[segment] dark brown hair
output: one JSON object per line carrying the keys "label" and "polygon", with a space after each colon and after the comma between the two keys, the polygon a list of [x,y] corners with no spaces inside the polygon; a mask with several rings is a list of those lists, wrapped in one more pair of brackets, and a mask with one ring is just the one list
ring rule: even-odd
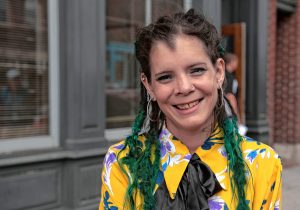
{"label": "dark brown hair", "polygon": [[197,37],[205,44],[207,52],[213,64],[216,62],[217,58],[221,57],[220,49],[220,40],[221,40],[215,27],[206,20],[205,17],[199,14],[195,14],[194,10],[190,10],[186,13],[178,13],[173,16],[165,16],[161,17],[154,23],[150,24],[150,25],[140,29],[137,34],[137,36],[135,44],[136,56],[141,66],[142,71],[150,81],[150,72],[149,55],[154,42],[159,41],[165,41],[172,48],[172,41],[176,35],[182,34],[189,35]]}

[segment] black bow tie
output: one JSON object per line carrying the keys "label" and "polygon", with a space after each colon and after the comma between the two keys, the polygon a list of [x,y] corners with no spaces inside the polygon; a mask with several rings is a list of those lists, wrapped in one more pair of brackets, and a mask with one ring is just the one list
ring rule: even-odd
{"label": "black bow tie", "polygon": [[195,153],[193,154],[189,163],[185,171],[180,183],[174,200],[171,199],[169,195],[168,190],[166,186],[165,181],[160,185],[155,194],[156,196],[156,203],[157,209],[181,210],[193,210],[197,209],[204,210],[209,210],[208,198],[218,192],[222,189],[215,175],[211,170],[205,163],[200,160],[199,156]]}

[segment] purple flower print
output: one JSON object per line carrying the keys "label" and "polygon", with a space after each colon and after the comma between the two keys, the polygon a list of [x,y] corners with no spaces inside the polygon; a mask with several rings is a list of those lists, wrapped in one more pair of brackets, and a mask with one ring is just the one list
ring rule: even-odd
{"label": "purple flower print", "polygon": [[224,202],[219,196],[214,196],[208,199],[209,209],[212,210],[222,210],[225,203]]}
{"label": "purple flower print", "polygon": [[161,148],[160,146],[161,151],[159,152],[161,152],[161,156],[162,158],[165,157],[166,154],[169,153],[174,153],[175,147],[175,146],[171,144],[173,143],[168,140],[164,140],[162,141],[161,142]]}
{"label": "purple flower print", "polygon": [[225,150],[222,150],[221,153],[222,156],[227,157],[227,154]]}
{"label": "purple flower print", "polygon": [[166,154],[166,148],[164,144],[162,142],[160,148],[161,157],[164,157]]}
{"label": "purple flower print", "polygon": [[274,210],[279,210],[280,208],[280,200],[277,200],[275,203]]}
{"label": "purple flower print", "polygon": [[222,203],[217,201],[212,201],[214,200],[210,201],[209,202],[209,206],[210,210],[221,210],[222,208]]}
{"label": "purple flower print", "polygon": [[165,145],[167,150],[170,151],[172,150],[172,146],[170,142],[168,140]]}
{"label": "purple flower print", "polygon": [[188,160],[190,160],[192,156],[191,154],[186,154],[183,159]]}
{"label": "purple flower print", "polygon": [[106,169],[110,168],[111,164],[116,161],[116,155],[113,153],[108,153],[106,157],[104,162],[105,162]]}
{"label": "purple flower print", "polygon": [[105,184],[107,185],[111,192],[113,194],[110,182],[110,175],[112,164],[117,160],[116,155],[112,152],[108,152],[104,160],[105,169],[104,174],[104,178],[103,176]]}
{"label": "purple flower print", "polygon": [[160,134],[161,146],[160,148],[161,152],[161,157],[163,158],[168,153],[173,153],[175,149],[175,147],[170,139],[171,134],[170,134],[168,130],[164,129],[163,129]]}
{"label": "purple flower print", "polygon": [[226,158],[227,158],[227,154],[224,146],[223,146],[218,149],[218,150],[221,155]]}
{"label": "purple flower print", "polygon": [[168,134],[169,134],[168,130],[164,129],[162,129],[161,133],[160,131],[159,139],[165,139]]}
{"label": "purple flower print", "polygon": [[115,146],[114,147],[114,148],[120,150],[124,148],[124,144],[119,144]]}
{"label": "purple flower print", "polygon": [[162,170],[165,171],[166,171],[167,167],[179,164],[181,162],[187,162],[190,160],[191,156],[190,154],[186,154],[185,156],[180,154],[176,154],[176,148],[173,141],[175,141],[177,140],[173,140],[173,136],[172,135],[167,129],[163,129],[160,134],[160,146],[161,160]]}

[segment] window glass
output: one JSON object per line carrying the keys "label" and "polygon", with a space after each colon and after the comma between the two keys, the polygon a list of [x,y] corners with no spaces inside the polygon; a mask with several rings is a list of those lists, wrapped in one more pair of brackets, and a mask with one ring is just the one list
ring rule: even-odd
{"label": "window glass", "polygon": [[168,15],[172,14],[176,12],[182,12],[183,10],[183,1],[185,0],[152,0],[152,20],[154,21],[159,17],[163,15]]}
{"label": "window glass", "polygon": [[130,0],[126,1],[114,0],[109,0],[107,3],[107,32],[106,30],[107,43],[106,47],[107,55],[106,93],[107,128],[128,127],[131,123],[133,121],[139,98],[137,88],[139,83],[137,74],[138,70],[134,55],[134,48],[135,34],[139,26],[144,25],[145,15],[145,1],[141,0]]}
{"label": "window glass", "polygon": [[117,0],[106,1],[107,8],[107,17],[106,21],[107,25],[106,38],[107,65],[106,80],[106,127],[111,128],[130,127],[134,118],[138,107],[139,97],[139,86],[140,84],[138,70],[139,67],[135,59],[134,48],[135,34],[140,26],[144,26],[147,18],[152,17],[151,19],[155,19],[160,15],[173,13],[175,11],[183,11],[183,5],[182,0],[129,0],[125,1]]}
{"label": "window glass", "polygon": [[5,139],[44,135],[49,133],[48,124],[48,53],[47,4],[47,0],[1,0],[0,7],[0,79],[0,140]]}
{"label": "window glass", "polygon": [[5,5],[5,1],[0,1],[0,21],[5,21],[6,19],[6,14]]}

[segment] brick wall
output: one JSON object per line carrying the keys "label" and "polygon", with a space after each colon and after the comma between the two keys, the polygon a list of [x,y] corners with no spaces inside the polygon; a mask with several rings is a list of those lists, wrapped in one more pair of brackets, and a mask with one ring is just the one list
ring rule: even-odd
{"label": "brick wall", "polygon": [[[270,135],[272,141],[276,143],[300,143],[300,105],[299,107],[300,99],[300,38],[299,40],[300,32],[300,0],[298,0],[298,5],[296,12],[291,15],[277,13],[276,26],[273,26],[274,22],[274,8],[270,9],[271,13],[269,28],[270,32],[269,45],[269,53],[268,57],[269,61],[268,70],[269,74],[268,81],[268,102],[270,125],[271,130]],[[270,0],[270,7],[274,6],[274,0]],[[274,43],[274,35],[276,41]]]}
{"label": "brick wall", "polygon": [[270,129],[269,134],[269,144],[272,144],[274,141],[274,88],[275,82],[276,52],[276,21],[277,17],[276,6],[276,0],[269,0],[269,12],[268,33],[268,57],[267,87],[267,92],[268,120],[269,125]]}

